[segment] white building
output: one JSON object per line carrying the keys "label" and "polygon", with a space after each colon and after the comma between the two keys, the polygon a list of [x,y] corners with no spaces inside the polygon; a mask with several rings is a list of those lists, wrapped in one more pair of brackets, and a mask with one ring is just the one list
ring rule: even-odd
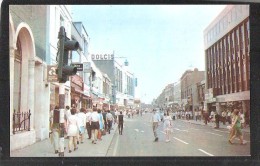
{"label": "white building", "polygon": [[[47,79],[47,65],[56,64],[57,47],[59,27],[62,25],[66,28],[67,36],[71,38],[71,22],[70,9],[63,5],[9,5],[9,29],[10,69],[10,150],[19,149],[49,137],[49,120],[50,104],[57,105],[58,95],[57,83],[49,83]],[[30,118],[30,124],[28,119],[24,125],[19,124],[19,113],[24,114],[30,110],[31,115]],[[66,90],[65,103],[70,103],[70,96],[69,85],[66,83]]]}

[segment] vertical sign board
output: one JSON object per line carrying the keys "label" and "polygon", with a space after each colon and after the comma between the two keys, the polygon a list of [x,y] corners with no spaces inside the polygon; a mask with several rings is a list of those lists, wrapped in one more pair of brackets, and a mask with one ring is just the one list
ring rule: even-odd
{"label": "vertical sign board", "polygon": [[50,82],[58,82],[58,77],[56,73],[57,67],[57,65],[48,65],[47,68],[47,81]]}
{"label": "vertical sign board", "polygon": [[89,62],[84,62],[83,65],[83,71],[87,73],[90,73],[91,71],[91,63]]}

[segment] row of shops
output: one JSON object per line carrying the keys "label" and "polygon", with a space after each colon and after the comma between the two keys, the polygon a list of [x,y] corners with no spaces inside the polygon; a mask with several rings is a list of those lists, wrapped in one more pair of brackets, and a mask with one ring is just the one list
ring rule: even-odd
{"label": "row of shops", "polygon": [[[117,104],[112,104],[111,101],[110,96],[102,94],[101,94],[94,88],[91,89],[90,86],[84,83],[82,78],[78,75],[73,75],[75,76],[71,76],[70,82],[65,83],[65,105],[69,105],[71,107],[76,107],[77,109],[84,108],[91,108],[95,106],[99,109],[101,109],[106,108],[111,110],[116,109],[125,109],[133,107],[134,103],[134,99],[128,98],[130,99],[124,99],[124,97],[119,95],[118,94],[119,98],[117,98]],[[59,83],[50,83],[50,105],[53,106],[58,106],[59,104]]]}

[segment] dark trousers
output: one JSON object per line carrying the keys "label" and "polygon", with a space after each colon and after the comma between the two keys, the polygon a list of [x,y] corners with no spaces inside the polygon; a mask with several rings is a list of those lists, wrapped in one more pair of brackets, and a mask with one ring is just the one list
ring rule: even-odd
{"label": "dark trousers", "polygon": [[123,128],[123,123],[120,123],[118,124],[119,134],[122,134]]}
{"label": "dark trousers", "polygon": [[86,125],[87,132],[88,134],[88,138],[91,139],[91,127],[89,122],[87,122]]}
{"label": "dark trousers", "polygon": [[112,120],[108,120],[107,125],[108,123],[108,131],[110,135],[110,131],[112,126]]}
{"label": "dark trousers", "polygon": [[106,120],[104,120],[104,128],[106,132],[108,128],[108,126]]}

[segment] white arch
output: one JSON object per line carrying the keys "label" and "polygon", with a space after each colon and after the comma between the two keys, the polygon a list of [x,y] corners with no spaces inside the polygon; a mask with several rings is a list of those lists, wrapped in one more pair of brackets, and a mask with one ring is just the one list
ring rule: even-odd
{"label": "white arch", "polygon": [[[29,26],[29,25],[23,22],[19,24],[16,29],[15,39],[15,43],[17,43],[17,42],[19,35],[22,35],[21,38],[22,39],[21,41],[22,47],[23,48],[28,48],[26,49],[21,50],[23,51],[23,55],[27,55],[31,56],[27,58],[32,59],[34,60],[36,55],[35,48],[34,37],[30,27]],[[24,40],[27,42],[23,42],[22,40]]]}

